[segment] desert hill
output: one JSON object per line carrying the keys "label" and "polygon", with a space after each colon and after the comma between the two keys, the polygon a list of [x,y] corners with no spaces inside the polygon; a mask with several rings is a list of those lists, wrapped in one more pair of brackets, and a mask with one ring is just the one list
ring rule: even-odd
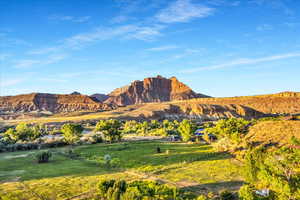
{"label": "desert hill", "polygon": [[133,81],[130,85],[119,88],[108,94],[109,98],[104,102],[110,104],[115,104],[119,106],[124,106],[128,105],[144,103],[153,102],[161,102],[179,100],[184,100],[194,98],[204,97],[208,97],[208,96],[200,94],[195,93],[193,90],[183,83],[179,81],[176,77],[172,77],[168,79],[161,76],[146,78],[142,81]]}
{"label": "desert hill", "polygon": [[281,92],[281,93],[265,95],[249,96],[234,97],[220,98],[202,98],[187,100],[186,103],[189,104],[211,104],[224,105],[233,104],[245,106],[266,114],[295,114],[300,113],[300,92]]}
{"label": "desert hill", "polygon": [[266,143],[277,143],[281,145],[288,144],[292,141],[289,140],[293,137],[300,138],[300,121],[285,121],[279,120],[281,121],[263,121],[258,123],[251,127],[250,128],[249,132],[246,137],[247,141],[253,142]]}
{"label": "desert hill", "polygon": [[86,111],[95,111],[110,110],[112,107],[106,104],[104,104],[88,96],[79,94],[61,95],[57,94],[35,93],[20,95],[14,96],[10,96],[0,97],[0,112],[4,113],[7,112],[17,113],[19,112],[23,113],[30,112],[49,112],[54,113],[63,112]]}
{"label": "desert hill", "polygon": [[117,118],[188,118],[207,119],[211,120],[216,119],[232,117],[257,118],[277,114],[300,114],[300,92],[284,92],[275,94],[251,96],[232,97],[220,98],[214,98],[201,94],[195,92],[183,83],[179,81],[174,77],[169,79],[159,76],[156,77],[146,78],[142,81],[134,81],[129,85],[115,90],[108,95],[100,94],[96,94],[89,96],[74,92],[71,94],[57,94],[35,93],[13,96],[8,96],[0,97],[0,117],[3,119],[15,119],[26,116],[32,118],[32,116],[40,117],[39,113],[51,115],[60,113],[64,115],[76,116],[77,114],[81,116],[88,112],[101,113],[96,115],[104,115]]}

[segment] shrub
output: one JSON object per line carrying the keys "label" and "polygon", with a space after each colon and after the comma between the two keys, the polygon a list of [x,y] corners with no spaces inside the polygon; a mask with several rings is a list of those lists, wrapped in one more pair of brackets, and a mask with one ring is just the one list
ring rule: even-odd
{"label": "shrub", "polygon": [[82,136],[83,127],[79,124],[64,124],[61,129],[62,134],[63,132],[64,140],[69,144],[74,144],[79,141],[81,134]]}
{"label": "shrub", "polygon": [[45,163],[49,162],[50,157],[51,159],[52,153],[49,151],[40,151],[42,152],[38,152],[35,156],[37,160],[38,163]]}
{"label": "shrub", "polygon": [[[299,171],[300,167],[300,149],[292,146],[288,147],[283,147],[276,149],[272,151],[268,150],[263,146],[254,149],[250,149],[247,153],[245,157],[245,178],[248,183],[253,187],[266,188],[273,192],[270,194],[272,195],[271,199],[288,199],[293,200],[300,199],[300,175]],[[250,196],[250,192],[246,193],[245,187],[240,193]]]}
{"label": "shrub", "polygon": [[102,120],[98,122],[96,126],[95,131],[100,131],[104,136],[107,141],[112,142],[120,141],[122,136],[121,133],[120,129],[122,124],[117,120],[116,120],[110,119],[112,120]]}
{"label": "shrub", "polygon": [[163,200],[178,199],[184,193],[180,193],[175,187],[171,187],[164,185],[158,183],[153,181],[135,181],[128,183],[123,180],[118,181],[114,180],[101,180],[98,185],[98,189],[100,197],[104,199],[115,200],[131,200],[136,199],[134,200],[151,199],[158,199]]}

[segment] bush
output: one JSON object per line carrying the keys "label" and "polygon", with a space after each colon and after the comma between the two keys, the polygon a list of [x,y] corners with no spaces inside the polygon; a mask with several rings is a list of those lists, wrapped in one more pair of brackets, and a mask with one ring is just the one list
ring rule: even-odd
{"label": "bush", "polygon": [[251,185],[244,188],[240,192],[244,196],[248,195],[249,197],[243,199],[251,199],[251,195],[249,191],[250,186],[254,188],[266,188],[270,190],[272,197],[269,199],[288,199],[293,200],[300,199],[300,172],[299,174],[300,166],[300,149],[294,146],[277,148],[276,149],[268,150],[263,146],[261,146],[256,148],[248,150],[245,156],[245,180]]}
{"label": "bush", "polygon": [[121,130],[120,129],[122,124],[118,120],[114,120],[113,119],[109,120],[102,120],[97,123],[95,130],[95,132],[100,131],[104,136],[106,140],[112,143],[113,142],[120,141],[122,136],[121,134]]}
{"label": "bush", "polygon": [[51,159],[52,153],[49,151],[40,151],[42,152],[38,152],[35,156],[37,160],[38,163],[45,163],[49,162],[50,157]]}
{"label": "bush", "polygon": [[81,134],[82,136],[83,127],[79,124],[64,124],[61,129],[62,134],[63,132],[64,140],[69,144],[74,144],[79,141]]}
{"label": "bush", "polygon": [[128,183],[123,180],[118,181],[114,180],[101,180],[98,185],[98,189],[100,197],[104,199],[115,200],[130,200],[155,199],[164,200],[179,199],[179,197],[185,195],[179,192],[175,187],[171,187],[164,185],[158,183],[153,181],[135,181]]}

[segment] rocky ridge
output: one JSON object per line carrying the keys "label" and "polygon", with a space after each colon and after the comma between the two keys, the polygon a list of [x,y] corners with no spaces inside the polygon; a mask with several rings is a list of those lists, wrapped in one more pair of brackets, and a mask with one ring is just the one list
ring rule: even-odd
{"label": "rocky ridge", "polygon": [[46,112],[55,113],[64,112],[85,111],[98,111],[109,110],[113,108],[106,104],[104,104],[88,96],[84,95],[77,94],[65,95],[54,94],[40,93],[34,93],[30,94],[22,95],[0,97],[0,113],[11,112],[15,113],[36,112]]}
{"label": "rocky ridge", "polygon": [[161,76],[146,78],[142,81],[133,81],[130,85],[119,88],[108,94],[109,98],[104,102],[110,104],[115,104],[119,106],[124,106],[128,105],[144,103],[153,102],[162,102],[178,100],[184,100],[193,98],[208,97],[208,96],[196,93],[186,85],[179,81],[178,81],[176,77],[172,77],[168,79]]}

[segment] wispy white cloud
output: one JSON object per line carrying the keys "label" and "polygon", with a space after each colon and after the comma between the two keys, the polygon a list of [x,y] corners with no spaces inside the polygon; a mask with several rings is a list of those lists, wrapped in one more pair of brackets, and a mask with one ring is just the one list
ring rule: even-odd
{"label": "wispy white cloud", "polygon": [[266,31],[273,30],[273,26],[269,24],[264,24],[257,26],[257,30],[260,31]]}
{"label": "wispy white cloud", "polygon": [[168,60],[170,61],[184,58],[188,56],[195,55],[195,54],[199,54],[203,53],[204,49],[197,49],[187,48],[182,51],[184,52],[171,56]]}
{"label": "wispy white cloud", "polygon": [[0,32],[0,47],[5,48],[5,47],[18,46],[32,46],[32,44],[22,39],[11,37],[8,33],[2,32]]}
{"label": "wispy white cloud", "polygon": [[210,4],[216,6],[225,6],[223,5],[228,6],[239,6],[241,2],[242,1],[236,1],[220,0],[208,0],[207,3],[208,4]]}
{"label": "wispy white cloud", "polygon": [[29,68],[36,65],[46,65],[58,62],[66,58],[68,56],[66,55],[52,55],[47,58],[43,59],[28,59],[18,60],[14,66],[16,68],[20,68],[18,69],[25,68]]}
{"label": "wispy white cloud", "polygon": [[151,48],[145,50],[147,51],[155,51],[156,52],[161,51],[165,51],[180,48],[178,46],[174,45],[168,45],[164,46],[155,47]]}
{"label": "wispy white cloud", "polygon": [[91,18],[90,16],[86,16],[76,17],[72,16],[58,15],[53,15],[48,18],[51,20],[66,21],[68,21],[80,23],[86,22]]}
{"label": "wispy white cloud", "polygon": [[195,18],[204,18],[210,15],[214,12],[214,8],[212,8],[202,5],[197,4],[193,4],[190,0],[178,0],[174,2],[173,2],[166,8],[162,10],[155,16],[158,21],[164,23],[165,23],[187,22]]}
{"label": "wispy white cloud", "polygon": [[116,16],[111,19],[111,23],[115,24],[120,23],[122,23],[128,20],[130,17],[129,17],[125,15],[119,15],[117,16]]}
{"label": "wispy white cloud", "polygon": [[0,83],[0,87],[7,87],[16,85],[23,82],[25,80],[23,79],[10,79],[8,80],[1,80]]}
{"label": "wispy white cloud", "polygon": [[214,65],[201,67],[185,70],[182,71],[182,73],[192,73],[200,71],[208,70],[212,70],[225,68],[230,67],[242,65],[256,64],[261,63],[268,62],[285,59],[297,57],[300,57],[300,53],[298,52],[294,53],[290,53],[278,55],[274,55],[265,57],[257,58],[249,59],[251,58],[242,58],[238,59],[225,63]]}
{"label": "wispy white cloud", "polygon": [[63,47],[59,45],[57,46],[56,46],[44,48],[32,50],[28,52],[27,53],[27,54],[36,55],[46,54],[59,51],[59,50]]}
{"label": "wispy white cloud", "polygon": [[125,39],[134,39],[148,41],[152,41],[156,39],[158,37],[162,35],[161,30],[165,28],[165,26],[159,25],[155,25],[151,26],[147,26],[137,27],[137,29],[135,31],[131,32],[124,36]]}
{"label": "wispy white cloud", "polygon": [[41,81],[50,82],[57,83],[61,83],[68,82],[68,81],[64,79],[52,78],[43,77],[43,78],[38,79]]}
{"label": "wispy white cloud", "polygon": [[124,25],[112,27],[103,27],[97,28],[88,32],[76,34],[68,38],[66,38],[61,41],[57,45],[38,49],[32,50],[26,53],[29,54],[41,54],[56,53],[65,50],[75,49],[80,49],[87,45],[99,42],[100,41],[114,39],[114,38],[127,40],[134,39],[138,40],[151,41],[162,35],[161,30],[165,28],[164,26],[160,25],[145,26],[133,25]]}

